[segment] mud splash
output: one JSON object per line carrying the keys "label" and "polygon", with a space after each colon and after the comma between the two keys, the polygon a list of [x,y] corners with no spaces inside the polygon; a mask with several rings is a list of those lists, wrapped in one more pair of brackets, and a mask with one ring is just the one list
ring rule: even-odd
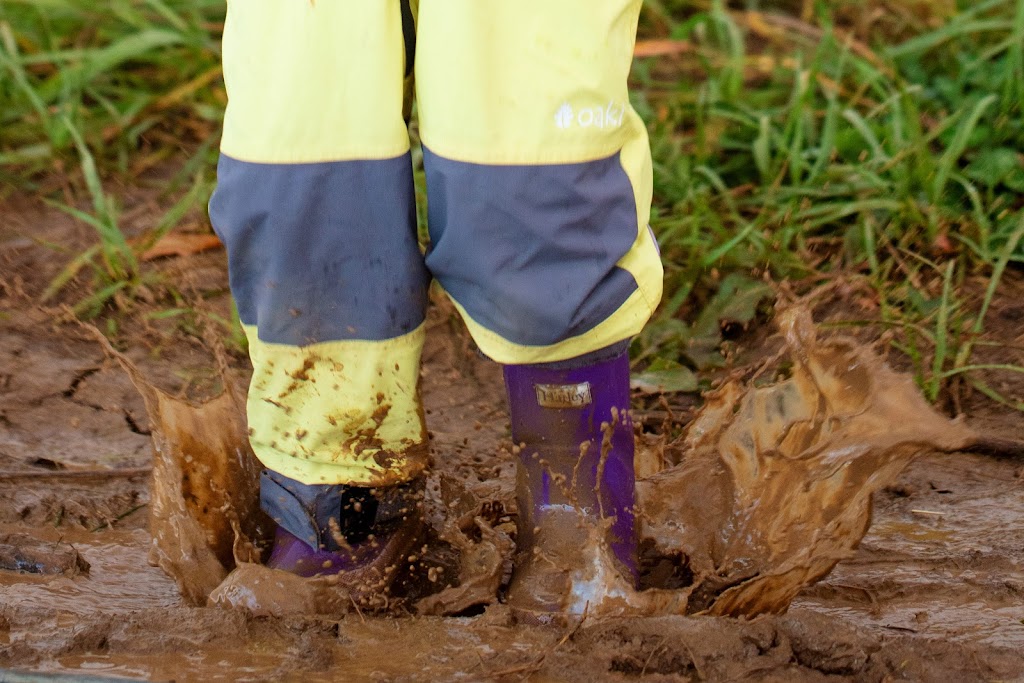
{"label": "mud splash", "polygon": [[238,563],[260,562],[260,548],[272,531],[272,524],[260,509],[258,481],[260,466],[249,446],[244,414],[244,401],[227,381],[223,393],[204,404],[196,405],[177,399],[150,384],[132,362],[113,348],[105,338],[97,334],[98,340],[127,373],[142,397],[153,428],[152,437],[154,449],[150,518],[151,545],[149,563],[159,566],[176,581],[184,599],[193,605],[204,605],[211,593]]}
{"label": "mud splash", "polygon": [[[874,354],[841,337],[819,342],[808,312],[794,308],[778,316],[793,365],[790,378],[762,388],[731,381],[710,395],[681,440],[641,457],[641,471],[651,474],[638,482],[638,511],[644,537],[689,580],[636,591],[615,573],[598,529],[581,530],[584,545],[567,571],[582,604],[568,607],[595,615],[705,614],[743,616],[784,612],[801,589],[821,579],[853,552],[871,524],[871,495],[892,482],[917,455],[931,451],[1019,448],[1017,444],[990,443],[964,424],[947,420],[927,405],[910,379],[892,371]],[[231,391],[200,407],[183,403],[150,386],[130,362],[108,347],[143,395],[153,428],[155,447],[151,558],[175,579],[188,602],[232,605],[259,614],[339,614],[360,606],[351,594],[329,579],[302,580],[259,566],[259,549],[269,527],[258,506],[257,464],[247,445],[242,403]],[[415,607],[422,614],[456,614],[472,606],[493,603],[509,576],[514,547],[512,531],[496,526],[485,512],[495,501],[443,480],[435,492],[435,512],[429,520],[436,537],[452,549],[454,581],[440,584]],[[396,560],[396,564],[412,564],[413,555]]]}
{"label": "mud splash", "polygon": [[783,612],[800,590],[827,575],[837,563],[851,555],[871,524],[871,495],[891,483],[917,455],[930,451],[952,452],[982,446],[997,448],[963,423],[951,421],[932,410],[909,377],[894,372],[875,355],[845,338],[818,341],[808,312],[794,308],[781,314],[779,321],[793,365],[791,378],[768,387],[750,388],[732,381],[711,395],[675,450],[674,464],[638,484],[638,498],[645,522],[644,532],[664,554],[676,556],[693,575],[686,612],[741,616]]}

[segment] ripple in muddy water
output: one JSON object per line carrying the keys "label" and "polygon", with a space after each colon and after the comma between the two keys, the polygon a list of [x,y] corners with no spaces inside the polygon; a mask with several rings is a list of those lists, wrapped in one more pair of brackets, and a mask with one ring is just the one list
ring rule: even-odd
{"label": "ripple in muddy water", "polygon": [[71,577],[61,575],[51,576],[0,571],[0,603],[6,606],[50,611],[61,608],[72,610],[77,613],[122,613],[151,608],[181,606],[183,602],[174,582],[159,569],[148,564],[146,550],[149,538],[144,531],[111,531],[92,533],[79,530],[42,530],[35,526],[31,530],[33,536],[57,544],[71,544],[89,564],[89,573]]}
{"label": "ripple in muddy water", "polygon": [[36,669],[46,673],[76,675],[89,675],[98,677],[156,681],[264,681],[277,670],[281,659],[279,654],[261,654],[235,649],[189,654],[134,655],[130,657],[95,654],[68,656],[45,662]]}

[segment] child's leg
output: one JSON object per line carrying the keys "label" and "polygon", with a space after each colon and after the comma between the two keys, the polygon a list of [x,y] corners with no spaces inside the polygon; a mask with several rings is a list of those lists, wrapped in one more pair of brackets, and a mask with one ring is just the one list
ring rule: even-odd
{"label": "child's leg", "polygon": [[649,146],[645,127],[628,102],[627,82],[641,0],[523,0],[516,2],[465,0],[421,0],[416,75],[421,133],[426,157],[432,246],[426,265],[464,313],[471,332],[484,353],[501,363],[521,364],[568,360],[625,340],[639,332],[661,297],[662,271],[655,244],[647,228],[652,184]]}
{"label": "child's leg", "polygon": [[[609,544],[627,578],[636,576],[636,542],[633,515],[633,443],[629,411],[629,366],[625,348],[651,315],[661,296],[662,270],[655,242],[648,228],[652,180],[646,128],[628,102],[627,82],[641,0],[421,0],[416,78],[428,186],[431,245],[426,264],[457,305],[482,351],[506,367],[514,439],[525,446],[520,484],[521,539],[543,551],[563,551],[580,539],[567,541],[565,512],[574,504],[591,517],[612,517]],[[582,609],[586,598],[559,584],[569,573],[551,571],[521,554],[511,602],[532,609]]]}
{"label": "child's leg", "polygon": [[229,4],[224,40],[224,73],[229,96],[216,191],[211,202],[211,218],[228,251],[231,286],[248,339],[254,369],[247,407],[252,449],[274,476],[265,481],[272,493],[263,497],[267,510],[293,534],[315,542],[325,529],[295,528],[337,513],[342,497],[325,506],[322,485],[384,486],[409,480],[421,472],[427,461],[426,435],[417,384],[428,278],[416,240],[413,184],[403,106],[404,49],[402,13],[398,2],[248,0]]}

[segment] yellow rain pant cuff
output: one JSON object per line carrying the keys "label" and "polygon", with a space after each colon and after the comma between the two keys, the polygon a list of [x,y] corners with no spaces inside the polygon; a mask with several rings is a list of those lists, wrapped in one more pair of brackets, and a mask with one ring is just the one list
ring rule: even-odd
{"label": "yellow rain pant cuff", "polygon": [[244,326],[254,368],[249,394],[248,409],[250,442],[256,455],[267,468],[306,484],[344,484],[366,486],[383,486],[407,481],[422,472],[429,462],[426,431],[418,384],[420,357],[425,333],[423,325],[401,337],[379,341],[352,340],[325,342],[302,347],[260,341],[256,326]]}

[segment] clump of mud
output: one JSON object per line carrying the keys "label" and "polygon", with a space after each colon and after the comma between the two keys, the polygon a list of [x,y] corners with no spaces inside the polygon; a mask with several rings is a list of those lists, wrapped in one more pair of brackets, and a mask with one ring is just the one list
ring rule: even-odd
{"label": "clump of mud", "polygon": [[31,574],[50,575],[61,575],[72,577],[82,574],[88,574],[90,565],[71,544],[44,542],[28,534],[13,533],[0,535],[0,570]]}
{"label": "clump of mud", "polygon": [[[926,403],[910,379],[891,370],[873,353],[844,338],[818,340],[808,312],[793,308],[778,316],[793,368],[788,379],[762,388],[731,381],[710,395],[681,440],[639,455],[638,471],[653,473],[638,482],[638,517],[652,553],[675,566],[671,585],[648,581],[647,589],[638,592],[615,572],[600,529],[592,529],[575,565],[566,569],[575,594],[586,598],[587,606],[575,605],[593,615],[709,614],[743,616],[784,612],[801,589],[820,579],[855,549],[870,525],[872,494],[893,481],[915,456],[927,451],[997,450],[1008,445],[988,443],[965,424],[943,418]],[[301,579],[257,564],[270,528],[258,505],[258,465],[248,446],[242,400],[230,391],[204,405],[192,406],[151,387],[129,361],[109,347],[144,397],[153,430],[155,453],[151,527],[154,545],[150,557],[177,581],[184,597],[194,604],[214,603],[245,608],[256,613],[336,614],[353,608],[390,606],[386,596],[356,594],[333,578]],[[500,588],[508,582],[514,550],[514,531],[496,523],[485,488],[470,489],[434,476],[424,508],[432,540],[445,546],[450,566],[433,568],[451,579],[421,591],[414,609],[425,614],[454,614],[496,601]],[[395,563],[405,565],[431,551],[425,546]]]}

